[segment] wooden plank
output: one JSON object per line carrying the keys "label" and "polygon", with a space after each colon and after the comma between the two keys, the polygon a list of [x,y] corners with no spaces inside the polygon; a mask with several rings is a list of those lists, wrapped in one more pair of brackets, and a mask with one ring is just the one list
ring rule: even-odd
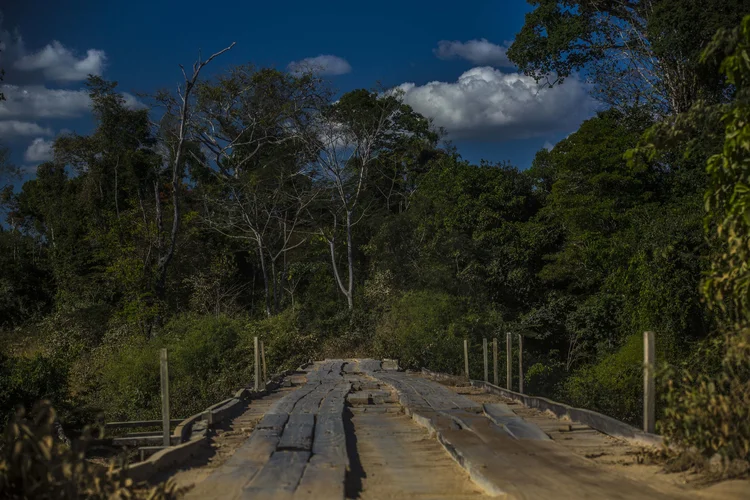
{"label": "wooden plank", "polygon": [[275,413],[277,414],[266,413],[254,429],[258,430],[263,429],[268,429],[273,430],[280,434],[282,431],[290,415],[286,413]]}
{"label": "wooden plank", "polygon": [[292,414],[302,413],[317,414],[321,404],[324,399],[335,387],[335,383],[327,382],[323,382],[314,390],[299,400],[295,405],[292,411]]}
{"label": "wooden plank", "polygon": [[276,451],[255,477],[242,491],[241,498],[256,500],[271,500],[292,499],[295,491],[303,475],[311,454],[307,451]]}
{"label": "wooden plank", "polygon": [[315,426],[315,416],[311,414],[291,414],[282,433],[277,449],[280,450],[287,450],[310,451],[312,447],[313,434]]}
{"label": "wooden plank", "polygon": [[293,497],[296,500],[318,500],[322,499],[341,500],[345,499],[345,484],[346,466],[342,464],[326,462],[319,457],[313,456],[307,466]]}
{"label": "wooden plank", "polygon": [[315,434],[312,447],[313,456],[324,458],[327,462],[349,466],[349,461],[346,446],[346,438],[342,415],[326,414],[318,415],[315,430]]}
{"label": "wooden plank", "polygon": [[326,397],[321,404],[318,412],[320,415],[325,414],[335,414],[342,415],[344,409],[346,397],[351,392],[351,383],[347,382],[342,382],[337,385]]}
{"label": "wooden plank", "polygon": [[272,405],[272,406],[266,413],[291,413],[296,403],[302,398],[317,388],[319,384],[315,383],[307,383],[284,397]]}
{"label": "wooden plank", "polygon": [[501,404],[485,404],[484,409],[485,413],[496,425],[504,427],[513,438],[517,439],[544,440],[550,440],[551,438],[535,424],[525,420],[511,411],[507,405]]}
{"label": "wooden plank", "polygon": [[[163,420],[158,420],[129,421],[119,422],[111,422],[105,423],[105,429],[120,428],[131,428],[148,427],[163,426]],[[170,425],[175,426],[181,423],[184,419],[170,419]]]}
{"label": "wooden plank", "polygon": [[255,429],[248,440],[242,445],[235,452],[225,463],[215,470],[203,481],[198,484],[196,488],[188,492],[186,496],[186,500],[213,500],[238,498],[242,495],[243,489],[265,465],[275,451],[279,440],[279,433],[270,429]]}
{"label": "wooden plank", "polygon": [[370,373],[377,372],[381,371],[381,365],[382,367],[381,361],[372,359],[364,359],[359,361],[360,372],[365,373]]}

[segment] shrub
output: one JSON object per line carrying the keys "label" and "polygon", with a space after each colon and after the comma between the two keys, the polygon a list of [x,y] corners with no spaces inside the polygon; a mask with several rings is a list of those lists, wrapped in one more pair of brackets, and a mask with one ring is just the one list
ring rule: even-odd
{"label": "shrub", "polygon": [[750,331],[735,333],[723,362],[721,372],[717,374],[696,374],[688,370],[671,370],[664,378],[663,400],[665,404],[664,418],[658,424],[659,430],[664,434],[666,442],[693,448],[706,458],[718,455],[727,462],[738,459],[750,460],[750,362]]}
{"label": "shrub", "polygon": [[66,370],[53,360],[40,354],[30,357],[8,357],[0,353],[0,425],[4,425],[6,421],[14,412],[14,407],[19,405],[30,406],[36,401],[43,398],[47,398],[61,404],[67,396]]}
{"label": "shrub", "polygon": [[178,416],[185,416],[196,413],[232,394],[238,388],[252,382],[252,356],[242,343],[242,336],[245,329],[244,321],[226,317],[185,315],[176,317],[168,323],[156,337],[148,341],[133,339],[118,349],[101,350],[100,387],[91,402],[103,410],[108,418],[125,419],[159,418],[160,412],[160,369],[159,352],[161,348],[167,348],[169,353],[171,411]]}
{"label": "shrub", "polygon": [[462,368],[463,352],[463,340],[468,334],[469,329],[463,316],[465,306],[459,298],[444,293],[428,291],[412,291],[406,293],[396,300],[376,328],[374,343],[374,349],[376,357],[397,358],[403,367],[416,369],[424,367],[448,373],[459,373]]}
{"label": "shrub", "polygon": [[243,341],[243,350],[246,354],[248,360],[253,360],[253,338],[257,336],[264,341],[265,353],[269,374],[295,368],[311,359],[317,358],[322,349],[320,337],[314,333],[303,331],[299,326],[299,313],[290,308],[275,316],[251,322],[248,326]]}
{"label": "shrub", "polygon": [[635,425],[640,422],[642,410],[642,375],[643,351],[642,336],[632,334],[618,351],[603,358],[596,364],[587,366],[573,373],[563,384],[562,393],[563,399],[572,405],[601,412]]}
{"label": "shrub", "polygon": [[173,482],[159,484],[149,490],[136,485],[111,463],[108,469],[85,460],[86,447],[91,438],[90,430],[67,446],[56,439],[54,429],[56,414],[49,402],[44,401],[35,408],[31,419],[27,419],[22,409],[8,423],[0,449],[0,497],[10,499],[98,499],[121,498],[167,500],[179,498],[187,489],[177,489]]}

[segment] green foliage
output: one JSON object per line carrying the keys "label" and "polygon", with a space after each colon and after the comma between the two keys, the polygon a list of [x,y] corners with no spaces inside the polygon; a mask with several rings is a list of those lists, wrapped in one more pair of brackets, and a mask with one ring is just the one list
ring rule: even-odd
{"label": "green foliage", "polygon": [[696,372],[694,366],[667,374],[664,392],[665,418],[660,425],[668,441],[685,448],[694,448],[708,458],[716,454],[727,460],[750,460],[750,416],[748,412],[750,388],[750,305],[747,298],[750,291],[750,249],[750,221],[747,217],[750,197],[746,183],[750,153],[750,62],[750,16],[746,16],[739,27],[732,31],[720,30],[702,56],[704,61],[721,59],[721,70],[730,84],[734,85],[734,100],[728,104],[711,106],[700,102],[688,112],[674,120],[653,128],[645,138],[646,150],[652,157],[665,145],[694,138],[695,127],[713,120],[720,114],[725,133],[722,151],[708,158],[707,166],[710,182],[705,197],[707,233],[717,247],[711,257],[711,267],[703,284],[704,296],[709,307],[717,314],[720,328],[725,332],[721,369],[704,373]]}
{"label": "green foliage", "polygon": [[0,447],[0,497],[14,500],[31,499],[101,499],[124,498],[156,500],[170,500],[179,498],[188,490],[178,487],[172,482],[162,483],[151,488],[135,485],[122,470],[115,469],[114,461],[107,468],[93,463],[85,459],[86,449],[92,438],[92,430],[88,429],[68,446],[60,441],[55,430],[56,414],[48,402],[38,404],[28,419],[22,409],[15,414],[6,427]]}
{"label": "green foliage", "polygon": [[574,406],[590,409],[610,415],[616,415],[618,419],[625,421],[637,426],[642,415],[642,367],[643,352],[642,335],[635,334],[628,338],[625,344],[614,353],[604,357],[597,363],[580,369],[565,380],[562,393],[564,400]]}
{"label": "green foliage", "polygon": [[152,339],[133,338],[129,342],[114,349],[103,347],[97,353],[100,374],[96,382],[98,387],[90,404],[104,411],[107,418],[119,420],[151,418],[158,418],[160,410],[160,371],[159,352],[161,348],[167,348],[169,353],[171,408],[175,415],[186,416],[199,412],[212,404],[229,396],[237,389],[244,386],[252,381],[252,356],[247,349],[244,321],[224,317],[183,315],[175,317]]}
{"label": "green foliage", "polygon": [[17,406],[31,407],[35,402],[41,399],[49,399],[59,404],[63,404],[67,398],[67,371],[57,360],[40,354],[29,357],[8,357],[0,352],[0,425],[4,425],[6,421],[13,413]]}
{"label": "green foliage", "polygon": [[460,373],[463,369],[463,339],[471,337],[480,338],[481,332],[472,330],[471,318],[467,313],[466,303],[461,298],[444,293],[427,291],[407,292],[395,301],[376,328],[373,349],[378,357],[397,358],[401,366],[417,369],[424,367],[434,370],[450,373]]}

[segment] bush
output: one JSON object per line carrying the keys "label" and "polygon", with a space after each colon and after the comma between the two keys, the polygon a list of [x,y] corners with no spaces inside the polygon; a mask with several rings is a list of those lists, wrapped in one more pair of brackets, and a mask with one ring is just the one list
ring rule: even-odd
{"label": "bush", "polygon": [[173,482],[159,484],[150,490],[137,486],[111,464],[108,469],[85,460],[86,447],[91,438],[91,432],[87,430],[82,437],[74,440],[69,447],[56,439],[54,430],[56,415],[49,402],[43,402],[35,408],[30,421],[21,409],[8,423],[0,449],[0,497],[10,499],[100,499],[121,498],[167,500],[179,498],[187,490],[176,488]]}
{"label": "bush", "polygon": [[172,319],[156,337],[150,340],[132,340],[118,349],[101,349],[100,378],[101,387],[93,396],[91,403],[103,410],[108,418],[121,419],[135,419],[158,418],[160,414],[160,369],[159,350],[167,347],[169,355],[171,409],[174,415],[185,416],[196,413],[229,396],[237,389],[252,382],[252,357],[241,340],[246,329],[243,321],[226,317],[185,315]]}
{"label": "bush", "polygon": [[529,394],[539,396],[554,398],[560,391],[559,385],[564,373],[564,363],[558,360],[559,352],[554,350],[549,353],[546,361],[536,362],[527,369],[524,375],[525,391]]}
{"label": "bush", "polygon": [[685,448],[692,448],[708,459],[717,453],[726,463],[736,459],[750,461],[750,331],[734,332],[728,340],[728,349],[719,374],[698,374],[689,370],[671,370],[664,378],[663,400],[666,406],[664,419],[658,422],[659,431],[664,434],[666,442],[676,444]]}
{"label": "bush", "polygon": [[299,313],[290,308],[275,316],[251,322],[248,326],[243,341],[243,350],[248,356],[247,360],[253,360],[253,339],[256,335],[263,340],[269,374],[296,368],[311,359],[316,359],[322,350],[321,339],[316,333],[304,332],[299,326]]}
{"label": "bush", "polygon": [[605,357],[595,364],[587,366],[573,373],[563,384],[562,396],[569,404],[603,413],[638,426],[642,415],[642,376],[643,352],[642,336],[632,334],[618,351]]}
{"label": "bush", "polygon": [[8,357],[0,353],[0,425],[4,425],[9,417],[14,413],[14,407],[20,405],[29,407],[36,401],[43,398],[47,398],[61,404],[67,396],[66,371],[51,358],[38,354],[32,357]]}
{"label": "bush", "polygon": [[464,303],[458,298],[444,293],[428,291],[412,291],[404,294],[395,301],[376,328],[374,342],[375,357],[396,358],[402,367],[418,369],[424,367],[447,373],[460,373],[463,365],[463,339],[468,336],[469,329],[464,314]]}

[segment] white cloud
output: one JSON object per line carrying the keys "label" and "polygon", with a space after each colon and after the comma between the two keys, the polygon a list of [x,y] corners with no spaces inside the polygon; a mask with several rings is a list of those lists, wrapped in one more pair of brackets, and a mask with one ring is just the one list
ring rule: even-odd
{"label": "white cloud", "polygon": [[88,93],[84,90],[49,89],[45,87],[36,85],[32,86],[5,85],[0,88],[5,95],[6,101],[0,103],[0,119],[12,117],[37,118],[69,118],[81,116],[89,111],[91,103]]}
{"label": "white cloud", "polygon": [[403,100],[421,114],[433,119],[435,125],[445,127],[452,138],[503,141],[544,135],[548,133],[574,129],[595,112],[597,104],[589,95],[584,83],[575,78],[570,78],[562,85],[551,88],[538,85],[532,78],[516,73],[505,73],[490,67],[476,67],[462,74],[456,82],[431,82],[421,86],[406,82],[395,89],[403,91]]}
{"label": "white cloud", "polygon": [[543,148],[549,150],[547,151],[551,151],[554,147],[554,144],[549,141],[545,141]]}
{"label": "white cloud", "polygon": [[32,163],[41,163],[52,160],[53,156],[52,148],[53,142],[52,140],[47,140],[43,138],[35,138],[27,149],[24,155],[24,161]]}
{"label": "white cloud", "polygon": [[63,45],[60,41],[54,40],[38,50],[32,51],[28,49],[21,34],[17,31],[12,32],[2,27],[3,21],[2,13],[0,13],[0,64],[6,71],[6,82],[18,84],[41,83],[45,81],[66,82],[84,81],[89,74],[102,75],[106,65],[106,55],[104,51],[92,48],[86,50],[85,54],[78,54],[72,49]]}
{"label": "white cloud", "polygon": [[459,58],[467,60],[477,65],[485,65],[501,67],[514,67],[513,63],[508,60],[506,53],[509,42],[505,42],[505,46],[501,46],[491,43],[487,39],[483,38],[464,42],[443,40],[438,43],[438,47],[432,51],[439,59],[452,59]]}
{"label": "white cloud", "polygon": [[310,72],[321,75],[339,75],[349,73],[352,69],[350,65],[345,59],[332,55],[319,55],[319,56],[291,62],[287,67],[290,72],[298,75],[306,72]]}
{"label": "white cloud", "polygon": [[49,136],[54,134],[51,129],[42,127],[35,123],[15,120],[10,120],[8,121],[0,121],[0,137],[5,138],[45,135]]}
{"label": "white cloud", "polygon": [[133,110],[138,110],[147,108],[148,106],[137,98],[137,97],[127,92],[123,92],[122,95],[124,99],[124,105],[126,109]]}
{"label": "white cloud", "polygon": [[16,70],[28,72],[37,71],[42,73],[46,80],[65,82],[80,81],[84,80],[91,74],[98,76],[102,74],[105,66],[106,58],[104,51],[89,48],[85,57],[78,58],[70,49],[63,46],[60,42],[55,40],[36,53],[25,55],[16,60],[13,66]]}

